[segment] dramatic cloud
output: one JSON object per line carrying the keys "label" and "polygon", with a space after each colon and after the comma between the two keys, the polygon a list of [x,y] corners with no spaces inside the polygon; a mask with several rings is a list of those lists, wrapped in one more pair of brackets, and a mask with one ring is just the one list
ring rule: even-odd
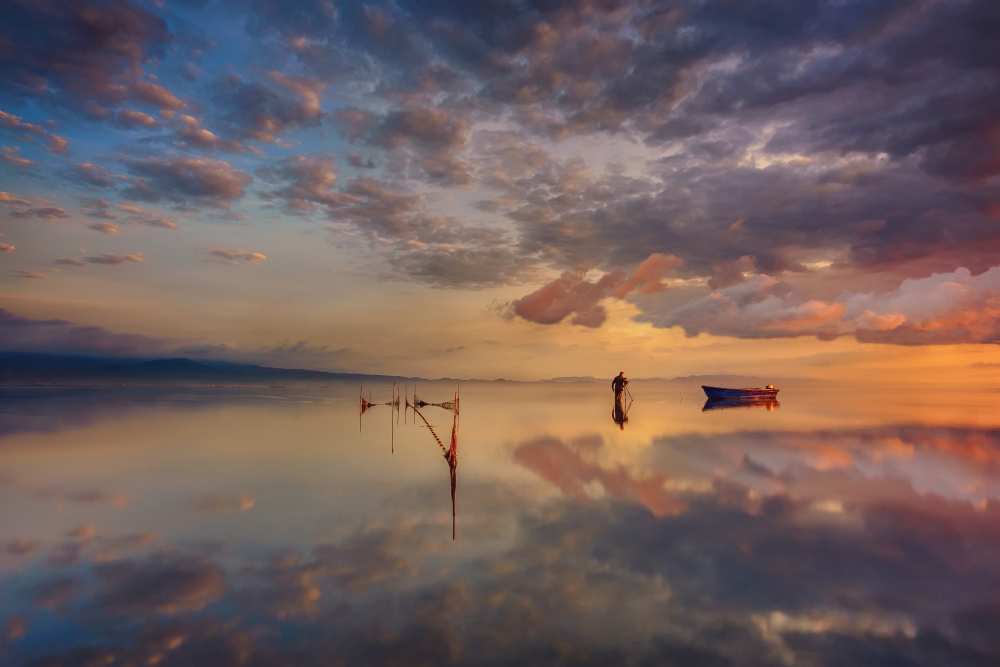
{"label": "dramatic cloud", "polygon": [[814,335],[825,339],[853,333],[861,341],[901,344],[1000,343],[1000,266],[976,275],[963,267],[950,273],[904,280],[894,291],[882,293],[843,293],[831,301],[804,298],[789,286],[768,275],[757,275],[745,282],[713,291],[709,295],[659,314],[653,305],[641,317],[659,326],[681,326],[690,336],[703,332],[742,337]]}
{"label": "dramatic cloud", "polygon": [[397,188],[384,181],[372,178],[356,178],[340,189],[336,188],[337,176],[333,160],[316,156],[300,156],[261,170],[261,177],[281,186],[264,194],[265,198],[282,202],[287,211],[296,215],[322,211],[331,222],[330,230],[338,231],[345,225],[368,236],[378,248],[389,248],[391,263],[398,272],[436,286],[449,287],[478,287],[506,283],[522,282],[532,264],[532,259],[518,256],[509,236],[500,230],[464,225],[453,218],[430,215],[424,207],[423,199],[419,194]]}
{"label": "dramatic cloud", "polygon": [[127,166],[135,177],[127,193],[132,198],[147,201],[159,201],[164,199],[181,204],[203,204],[213,206],[226,206],[243,196],[245,188],[252,179],[250,175],[232,167],[228,162],[213,159],[178,157],[156,158],[151,157],[127,161]]}
{"label": "dramatic cloud", "polygon": [[50,6],[18,0],[5,7],[5,19],[0,31],[7,56],[0,60],[0,73],[12,86],[11,92],[46,101],[53,101],[98,115],[105,113],[107,105],[115,105],[132,96],[149,101],[156,97],[150,93],[150,86],[160,86],[138,80],[143,64],[150,58],[161,53],[169,38],[166,22],[146,9],[125,0],[112,0],[105,2],[84,1]]}
{"label": "dramatic cloud", "polygon": [[572,315],[571,323],[589,327],[598,327],[606,320],[606,312],[599,302],[608,297],[623,299],[633,291],[643,294],[650,294],[667,289],[662,280],[683,262],[677,257],[661,254],[653,254],[639,264],[631,273],[619,272],[608,273],[595,282],[590,282],[580,273],[564,273],[561,277],[530,294],[512,303],[512,312],[525,319],[542,324],[555,324]]}
{"label": "dramatic cloud", "polygon": [[[0,76],[9,83],[0,118],[0,131],[26,146],[6,146],[0,160],[26,180],[52,169],[80,185],[107,189],[108,207],[87,207],[88,214],[124,228],[126,222],[174,228],[170,217],[121,217],[117,197],[185,209],[228,208],[246,200],[248,209],[221,215],[307,216],[323,222],[337,248],[363,240],[381,274],[450,289],[527,285],[509,311],[530,321],[600,327],[606,320],[602,299],[628,299],[643,320],[696,332],[756,338],[804,335],[914,344],[993,341],[996,329],[995,284],[977,278],[998,264],[1000,208],[1000,68],[993,37],[1000,15],[991,0],[814,0],[742,3],[717,0],[472,3],[373,0],[369,2],[190,2],[178,9],[127,0],[85,0],[55,7],[14,0],[0,25]],[[962,306],[928,314],[881,301],[903,284],[952,273]],[[58,219],[73,211],[53,192],[48,202],[4,203],[4,217]],[[677,265],[651,279],[633,273],[651,257],[678,257]],[[128,171],[119,176],[106,169],[109,146]],[[102,122],[101,142],[90,138],[93,122]],[[64,165],[70,140],[79,157]],[[928,284],[937,295],[952,288]]]}

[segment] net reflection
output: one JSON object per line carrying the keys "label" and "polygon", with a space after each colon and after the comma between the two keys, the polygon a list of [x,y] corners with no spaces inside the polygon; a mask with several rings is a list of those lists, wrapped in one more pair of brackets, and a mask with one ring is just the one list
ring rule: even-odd
{"label": "net reflection", "polygon": [[[456,540],[456,500],[458,453],[459,394],[456,390],[452,401],[437,403],[429,403],[417,400],[415,394],[412,409],[415,414],[422,422],[437,443],[449,468],[451,504],[452,510],[452,539]],[[452,426],[449,444],[447,448],[431,424],[417,406],[418,401],[423,407],[430,406],[438,407],[452,411]]]}

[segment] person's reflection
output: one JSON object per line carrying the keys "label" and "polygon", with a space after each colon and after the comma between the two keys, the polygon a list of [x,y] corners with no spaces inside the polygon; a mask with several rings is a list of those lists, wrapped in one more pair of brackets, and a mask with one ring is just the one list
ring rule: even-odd
{"label": "person's reflection", "polygon": [[612,414],[612,418],[614,423],[618,424],[621,430],[624,430],[625,423],[628,421],[628,406],[623,403],[623,399],[620,395],[616,395]]}

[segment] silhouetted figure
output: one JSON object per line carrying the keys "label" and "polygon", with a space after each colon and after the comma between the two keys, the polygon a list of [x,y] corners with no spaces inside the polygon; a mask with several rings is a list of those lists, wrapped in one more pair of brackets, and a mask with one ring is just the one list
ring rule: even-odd
{"label": "silhouetted figure", "polygon": [[618,375],[611,381],[611,387],[614,392],[616,401],[620,401],[629,381],[624,375],[624,371],[620,371]]}

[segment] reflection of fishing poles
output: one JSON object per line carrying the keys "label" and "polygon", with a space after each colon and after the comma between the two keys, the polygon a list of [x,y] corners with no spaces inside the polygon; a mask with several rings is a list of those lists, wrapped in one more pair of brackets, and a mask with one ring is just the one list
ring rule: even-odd
{"label": "reflection of fishing poles", "polygon": [[445,445],[432,426],[417,406],[412,407],[415,415],[421,419],[438,445],[449,468],[452,517],[452,539],[456,540],[456,501],[457,479],[458,449],[458,436],[459,414],[457,407],[459,403],[459,393],[457,389],[453,396],[453,402],[456,407],[453,411],[453,421],[449,446]]}

